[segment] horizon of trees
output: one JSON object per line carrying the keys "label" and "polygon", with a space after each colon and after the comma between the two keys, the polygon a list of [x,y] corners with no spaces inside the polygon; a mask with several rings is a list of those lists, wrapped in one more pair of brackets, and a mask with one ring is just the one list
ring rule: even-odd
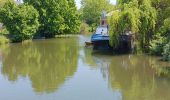
{"label": "horizon of trees", "polygon": [[50,2],[51,1],[45,0],[24,0],[24,3],[19,5],[13,2],[15,1],[11,0],[8,0],[5,4],[4,0],[0,0],[0,6],[2,3],[2,6],[0,10],[0,23],[1,21],[9,32],[10,37],[12,37],[12,41],[15,42],[20,42],[24,40],[31,39],[34,37],[40,37],[51,38],[56,36],[54,35],[65,34],[74,34],[79,32],[80,20],[79,14],[76,8],[75,1],[73,0],[54,0]]}

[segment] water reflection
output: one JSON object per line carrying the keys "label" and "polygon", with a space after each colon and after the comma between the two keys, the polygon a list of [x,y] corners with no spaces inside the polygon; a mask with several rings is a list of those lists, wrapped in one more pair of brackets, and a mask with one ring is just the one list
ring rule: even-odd
{"label": "water reflection", "polygon": [[32,42],[24,44],[13,44],[3,50],[3,65],[1,70],[3,75],[7,77],[9,81],[16,81],[21,77],[27,77],[31,80],[34,91],[39,93],[46,92],[53,92],[57,90],[65,81],[67,79],[73,75],[77,68],[78,54],[77,38],[73,39],[74,38],[70,39],[61,39],[57,41],[53,40],[39,41]]}
{"label": "water reflection", "polygon": [[[100,52],[92,52],[92,48],[84,48],[84,41],[90,38],[81,36],[78,38],[56,39],[41,41],[37,41],[31,42],[24,44],[14,44],[7,46],[0,47],[0,59],[2,60],[1,75],[6,77],[6,79],[0,76],[1,86],[2,84],[1,95],[0,99],[7,100],[13,98],[19,100],[24,100],[19,98],[25,98],[25,96],[20,96],[22,91],[23,92],[27,91],[28,98],[34,100],[40,99],[38,94],[44,93],[41,95],[41,100],[55,100],[53,99],[49,99],[49,97],[61,100],[127,100],[170,100],[170,71],[169,67],[170,63],[162,62],[156,57],[152,57],[144,55],[113,55],[107,51],[106,53]],[[34,91],[28,89],[31,84]],[[20,88],[16,87],[21,84],[24,84]],[[13,97],[9,96],[13,93]],[[10,81],[12,85],[8,83]],[[17,89],[21,89],[18,92]]]}
{"label": "water reflection", "polygon": [[123,100],[161,100],[159,99],[168,100],[170,99],[169,92],[170,94],[170,89],[169,85],[170,83],[170,79],[165,79],[165,77],[162,77],[158,74],[160,74],[160,69],[162,69],[161,72],[166,72],[169,76],[170,72],[169,68],[163,68],[163,65],[167,65],[169,64],[164,62],[159,61],[159,59],[155,57],[144,56],[140,55],[139,56],[135,55],[116,55],[108,56],[98,53],[100,54],[95,54],[92,56],[94,61],[96,62],[97,66],[101,71],[102,75],[103,73],[103,78],[107,79],[109,81],[109,85],[113,90],[117,90],[121,91],[121,93]]}

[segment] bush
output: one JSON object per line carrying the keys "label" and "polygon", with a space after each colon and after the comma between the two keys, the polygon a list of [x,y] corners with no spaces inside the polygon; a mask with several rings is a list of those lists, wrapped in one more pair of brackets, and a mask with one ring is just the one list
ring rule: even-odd
{"label": "bush", "polygon": [[80,30],[80,34],[89,34],[90,32],[89,33],[89,28],[88,24],[87,24],[83,22],[82,24],[81,22]]}
{"label": "bush", "polygon": [[166,43],[166,39],[165,38],[160,36],[156,36],[156,39],[152,40],[149,47],[151,55],[152,54],[153,55],[157,55],[158,56],[162,55],[163,50],[163,46],[164,47]]}
{"label": "bush", "polygon": [[4,36],[0,36],[0,44],[5,44],[10,42],[9,39],[8,39]]}
{"label": "bush", "polygon": [[11,39],[14,42],[20,42],[24,40],[31,39],[36,32],[38,28],[39,24],[38,19],[39,16],[37,10],[33,8],[34,7],[26,4],[18,5],[17,6],[14,2],[10,2],[10,1],[6,3],[5,4],[3,7],[0,11],[0,18],[2,22],[6,27],[9,32]]}
{"label": "bush", "polygon": [[163,51],[163,60],[168,61],[170,61],[170,42],[164,46]]}
{"label": "bush", "polygon": [[0,30],[0,35],[4,35],[9,34],[8,30],[5,28],[1,29]]}

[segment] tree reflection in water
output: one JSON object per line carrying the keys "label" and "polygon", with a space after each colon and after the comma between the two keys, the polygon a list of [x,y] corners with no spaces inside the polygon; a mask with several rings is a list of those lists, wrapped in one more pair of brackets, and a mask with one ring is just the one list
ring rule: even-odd
{"label": "tree reflection in water", "polygon": [[50,40],[40,41],[31,42],[23,44],[13,44],[4,50],[3,51],[3,59],[2,74],[8,78],[8,80],[13,81],[17,81],[19,77],[27,77],[31,80],[34,91],[40,93],[47,92],[53,92],[57,90],[65,81],[73,75],[77,68],[78,54],[78,46],[76,37],[71,39],[60,39],[56,41],[55,39]]}
{"label": "tree reflection in water", "polygon": [[[166,99],[170,99],[170,96],[167,94],[170,94],[170,89],[169,85],[170,83],[170,79],[165,79],[164,77],[160,77],[160,69],[162,69],[163,62],[159,61],[159,59],[155,57],[151,57],[144,55],[138,55],[140,56],[134,55],[116,55],[108,56],[100,54],[94,54],[92,57],[96,63],[98,68],[100,68],[103,75],[109,82],[109,86],[114,90],[119,90],[122,94],[122,98],[125,100],[155,100]],[[164,72],[166,72],[169,74],[170,71],[167,71],[164,67]],[[168,65],[169,64],[164,62],[164,64]]]}

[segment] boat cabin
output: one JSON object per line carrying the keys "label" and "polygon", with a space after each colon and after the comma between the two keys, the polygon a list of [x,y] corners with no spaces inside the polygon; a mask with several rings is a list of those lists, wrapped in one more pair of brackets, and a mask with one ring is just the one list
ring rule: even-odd
{"label": "boat cabin", "polygon": [[105,36],[109,36],[109,32],[108,34],[109,30],[109,29],[107,21],[106,11],[103,11],[100,21],[100,26],[97,27],[95,33],[95,34],[99,34]]}
{"label": "boat cabin", "polygon": [[96,49],[105,50],[106,48],[106,50],[111,48],[111,46],[109,44],[110,37],[109,36],[109,27],[108,26],[106,13],[107,12],[103,11],[100,21],[100,24],[96,29],[95,33],[92,35],[91,40],[92,43],[95,50]]}
{"label": "boat cabin", "polygon": [[110,35],[108,33],[108,27],[101,26],[97,28],[95,33],[98,34],[105,36],[106,36]]}

